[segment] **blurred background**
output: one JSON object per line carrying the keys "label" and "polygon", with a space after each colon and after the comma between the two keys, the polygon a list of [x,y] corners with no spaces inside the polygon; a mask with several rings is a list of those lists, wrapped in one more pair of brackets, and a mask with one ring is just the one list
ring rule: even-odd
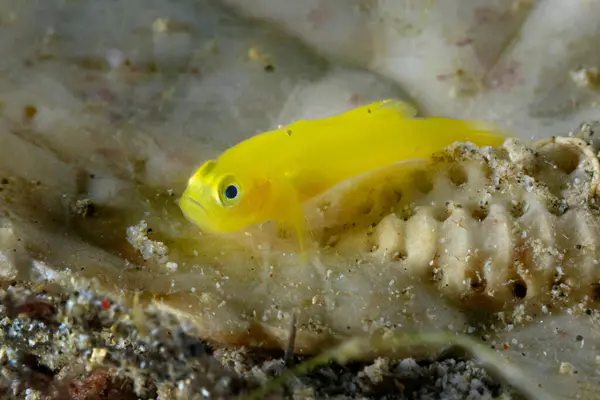
{"label": "blurred background", "polygon": [[334,114],[377,99],[393,97],[412,101],[424,114],[491,120],[527,139],[567,134],[585,120],[597,118],[600,89],[598,44],[600,5],[599,1],[529,0],[308,0],[300,2],[291,0],[137,0],[102,2],[83,0],[0,0],[0,84],[1,124],[30,127],[31,140],[49,145],[62,159],[101,171],[119,166],[151,186],[170,187],[183,185],[193,167],[243,138],[301,118],[314,118]]}

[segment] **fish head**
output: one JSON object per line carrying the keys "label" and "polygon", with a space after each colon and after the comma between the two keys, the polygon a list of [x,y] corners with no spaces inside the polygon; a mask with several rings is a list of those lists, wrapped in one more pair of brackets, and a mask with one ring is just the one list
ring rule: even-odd
{"label": "fish head", "polygon": [[179,206],[186,218],[205,232],[220,233],[239,231],[255,223],[264,222],[265,207],[268,202],[270,185],[268,179],[263,179],[251,168],[243,168],[241,164],[231,166],[217,160],[208,160],[193,173],[184,192],[179,200]]}

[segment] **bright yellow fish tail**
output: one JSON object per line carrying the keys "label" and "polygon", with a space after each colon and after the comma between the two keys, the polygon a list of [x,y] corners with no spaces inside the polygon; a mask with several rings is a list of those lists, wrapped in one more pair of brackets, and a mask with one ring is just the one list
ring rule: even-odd
{"label": "bright yellow fish tail", "polygon": [[432,138],[442,135],[446,136],[446,141],[449,145],[452,141],[465,142],[470,142],[480,147],[488,146],[495,147],[500,146],[508,139],[515,136],[513,134],[504,131],[492,123],[479,121],[472,121],[439,117],[433,117],[426,120],[432,133]]}

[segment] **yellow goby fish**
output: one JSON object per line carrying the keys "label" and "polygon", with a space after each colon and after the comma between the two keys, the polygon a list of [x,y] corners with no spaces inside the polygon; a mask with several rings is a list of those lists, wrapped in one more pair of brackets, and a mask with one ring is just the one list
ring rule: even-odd
{"label": "yellow goby fish", "polygon": [[206,232],[221,233],[238,231],[253,225],[275,220],[282,226],[295,230],[303,255],[305,226],[302,204],[339,183],[355,176],[407,160],[426,158],[457,141],[474,143],[479,146],[499,146],[509,137],[481,123],[441,117],[415,118],[416,110],[406,103],[396,100],[383,100],[335,116],[322,119],[297,121],[283,128],[256,135],[228,149],[215,160],[207,160],[190,178],[187,187],[179,201],[179,205],[185,217]]}

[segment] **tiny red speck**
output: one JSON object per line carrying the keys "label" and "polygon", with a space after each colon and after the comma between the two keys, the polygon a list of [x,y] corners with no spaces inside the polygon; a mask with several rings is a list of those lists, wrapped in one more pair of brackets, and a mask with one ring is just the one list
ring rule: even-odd
{"label": "tiny red speck", "polygon": [[105,309],[109,309],[111,305],[110,301],[106,299],[103,299],[102,302],[102,307]]}
{"label": "tiny red speck", "polygon": [[139,68],[137,67],[131,67],[130,70],[132,73],[136,73],[139,72]]}
{"label": "tiny red speck", "polygon": [[503,346],[504,350],[508,350],[509,346],[509,345],[505,343]]}
{"label": "tiny red speck", "polygon": [[461,47],[469,45],[473,43],[475,41],[471,38],[464,38],[460,40],[458,40],[455,44],[456,46]]}

